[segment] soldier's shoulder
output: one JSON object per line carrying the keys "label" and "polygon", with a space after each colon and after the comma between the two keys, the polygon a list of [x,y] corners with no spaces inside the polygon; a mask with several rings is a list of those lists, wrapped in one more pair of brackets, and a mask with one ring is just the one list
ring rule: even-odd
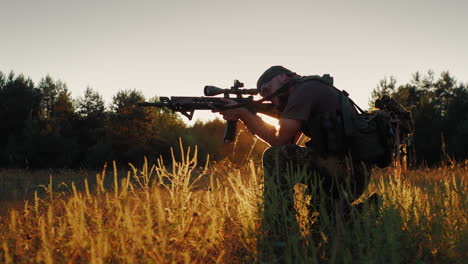
{"label": "soldier's shoulder", "polygon": [[333,87],[334,79],[331,75],[327,74],[323,74],[325,75],[313,75],[303,76],[297,79],[298,84],[313,83],[322,83]]}

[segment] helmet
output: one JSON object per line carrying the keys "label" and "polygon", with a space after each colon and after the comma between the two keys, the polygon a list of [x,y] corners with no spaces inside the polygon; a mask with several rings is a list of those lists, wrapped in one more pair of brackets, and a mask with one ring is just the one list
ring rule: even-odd
{"label": "helmet", "polygon": [[283,66],[272,66],[263,73],[260,77],[257,82],[257,89],[261,90],[260,89],[263,84],[267,83],[273,79],[276,76],[280,74],[287,74],[288,76],[292,76],[296,74]]}

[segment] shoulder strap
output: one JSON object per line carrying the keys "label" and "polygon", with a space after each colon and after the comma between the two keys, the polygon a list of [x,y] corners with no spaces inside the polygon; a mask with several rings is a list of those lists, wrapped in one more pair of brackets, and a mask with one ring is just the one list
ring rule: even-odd
{"label": "shoulder strap", "polygon": [[353,131],[352,121],[351,106],[352,108],[350,101],[351,101],[344,93],[340,93],[341,103],[341,108],[343,120],[343,125],[346,138],[347,137],[352,135]]}
{"label": "shoulder strap", "polygon": [[[317,80],[322,82],[330,86],[339,92],[341,95],[348,99],[349,101],[361,114],[366,113],[366,111],[362,110],[350,97],[349,99],[349,94],[344,90],[340,90],[333,85],[334,81],[333,77],[332,77],[328,74],[321,75],[323,76],[314,75],[302,77],[299,82],[302,82],[310,80]],[[344,100],[344,99],[342,96],[342,100]]]}
{"label": "shoulder strap", "polygon": [[302,77],[298,82],[304,82],[310,80],[315,80],[320,81],[327,85],[332,87],[334,89],[339,92],[341,104],[343,121],[344,131],[346,137],[351,136],[353,132],[352,118],[352,114],[351,110],[353,106],[362,114],[367,113],[363,110],[350,98],[348,93],[344,90],[340,90],[333,85],[333,78],[328,74],[321,75],[323,76],[314,75]]}
{"label": "shoulder strap", "polygon": [[344,90],[340,90],[333,86],[333,88],[340,92],[343,97],[347,98],[350,103],[362,114],[364,114],[368,112],[363,110],[350,98],[349,99],[349,94]]}

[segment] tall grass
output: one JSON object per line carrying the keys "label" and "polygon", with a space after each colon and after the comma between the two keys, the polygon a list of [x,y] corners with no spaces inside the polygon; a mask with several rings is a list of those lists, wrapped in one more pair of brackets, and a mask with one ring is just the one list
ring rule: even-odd
{"label": "tall grass", "polygon": [[[167,165],[160,158],[156,164],[145,163],[141,168],[132,167],[125,175],[121,175],[116,165],[104,170],[96,175],[94,188],[90,187],[87,180],[83,181],[83,190],[79,191],[74,183],[69,185],[69,194],[60,194],[51,182],[43,187],[48,195],[38,195],[22,204],[20,208],[11,209],[6,216],[0,218],[0,263],[251,263],[264,261],[257,249],[265,234],[261,227],[263,178],[262,167],[251,162],[241,167],[236,167],[228,162],[197,164],[196,150],[182,148],[182,154]],[[291,225],[298,220],[298,234],[291,236],[290,245],[284,248],[285,262],[299,263],[464,263],[468,243],[466,181],[468,170],[465,163],[454,166],[431,170],[425,169],[406,171],[388,169],[375,172],[367,196],[377,191],[383,199],[379,204],[365,204],[362,210],[353,210],[346,221],[332,221],[318,212],[307,212],[306,205],[310,199],[304,186],[295,186],[297,215],[289,216]],[[105,184],[110,178],[113,182],[111,188]]]}

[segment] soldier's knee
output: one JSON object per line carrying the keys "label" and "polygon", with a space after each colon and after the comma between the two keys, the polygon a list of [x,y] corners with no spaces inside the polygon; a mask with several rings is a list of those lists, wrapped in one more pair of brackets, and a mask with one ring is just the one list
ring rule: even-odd
{"label": "soldier's knee", "polygon": [[280,147],[276,146],[274,147],[270,147],[264,151],[262,160],[263,162],[263,167],[266,174],[265,175],[273,173],[274,170],[275,172],[275,168],[278,168],[279,163],[278,165],[280,151]]}
{"label": "soldier's knee", "polygon": [[274,146],[266,149],[263,154],[263,161],[264,165],[266,161],[267,164],[268,162],[276,160],[278,155],[279,155],[280,150],[281,146]]}
{"label": "soldier's knee", "polygon": [[285,145],[269,147],[270,148],[266,149],[263,155],[263,161],[277,160],[279,156],[280,157],[284,159],[290,160],[295,158],[298,154],[299,153],[303,152],[303,149],[306,149],[300,147],[296,145],[291,144],[289,145]]}

